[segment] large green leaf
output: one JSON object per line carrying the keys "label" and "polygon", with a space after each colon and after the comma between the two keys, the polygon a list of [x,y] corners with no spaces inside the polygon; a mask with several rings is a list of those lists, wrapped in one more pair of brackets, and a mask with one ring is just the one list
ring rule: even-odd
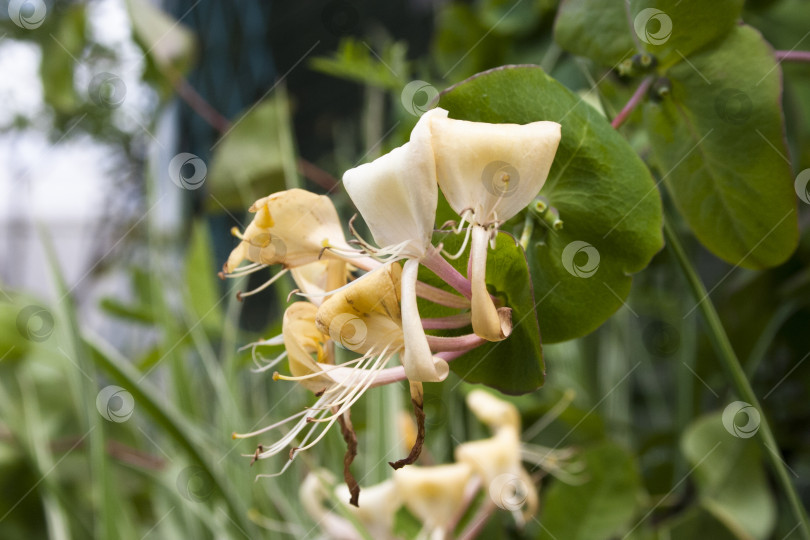
{"label": "large green leaf", "polygon": [[743,437],[732,435],[724,426],[721,412],[700,418],[688,427],[681,440],[682,451],[694,468],[694,476],[699,492],[701,505],[739,538],[768,539],[776,521],[776,506],[762,465],[760,448],[749,429],[738,431]]}
{"label": "large green leaf", "polygon": [[685,2],[677,0],[641,0],[606,2],[599,0],[567,0],[561,5],[555,27],[555,38],[562,47],[575,54],[588,57],[601,64],[614,66],[638,52],[646,51],[656,56],[662,68],[682,61],[686,57],[728,33],[739,18],[744,0],[718,0],[710,2]]}
{"label": "large green leaf", "polygon": [[778,265],[790,256],[798,241],[796,200],[783,132],[783,119],[780,105],[781,73],[770,48],[752,27],[736,27],[719,46],[691,56],[690,63],[677,64],[668,73],[672,91],[659,102],[649,101],[645,106],[644,115],[657,163],[677,206],[701,242],[714,253],[728,262],[750,268],[760,268]]}
{"label": "large green leaf", "polygon": [[624,8],[624,1],[607,2],[595,0],[568,0],[561,3],[554,28],[555,38],[561,47],[577,55],[588,57],[601,64],[615,66],[623,60],[632,56],[637,50],[631,34],[627,14]]}
{"label": "large green leaf", "polygon": [[612,443],[603,443],[586,449],[576,457],[586,465],[582,476],[587,480],[580,484],[573,485],[557,481],[547,490],[543,504],[541,540],[553,539],[580,540],[602,540],[614,537],[629,525],[637,507],[637,495],[641,487],[640,475],[632,455],[622,448]]}
{"label": "large green leaf", "polygon": [[56,111],[64,113],[75,113],[80,103],[75,89],[74,78],[74,72],[77,61],[82,55],[86,40],[86,14],[84,5],[73,5],[66,9],[59,21],[55,33],[51,34],[51,38],[42,42],[42,58],[40,69],[43,91],[43,97],[46,103],[52,106]]}
{"label": "large green leaf", "polygon": [[[504,341],[485,344],[452,361],[450,365],[452,371],[468,382],[484,384],[508,394],[521,394],[534,391],[544,384],[545,371],[531,280],[524,252],[511,235],[501,232],[497,238],[496,248],[488,253],[486,279],[491,292],[501,298],[512,309],[513,333]],[[420,316],[433,317],[445,315],[453,312],[429,303],[420,301]],[[419,279],[427,283],[450,290],[444,283],[427,269],[420,268]],[[462,235],[448,235],[441,239],[448,251],[456,252],[463,241]],[[456,269],[466,275],[467,259],[466,255],[450,262]],[[462,331],[446,333],[457,334],[472,333],[472,328],[468,327]]]}
{"label": "large green leaf", "polygon": [[477,75],[449,89],[441,98],[440,105],[449,110],[451,117],[484,122],[523,124],[540,120],[558,121],[562,126],[562,139],[547,182],[540,192],[559,213],[564,225],[560,231],[541,224],[536,225],[528,250],[528,255],[542,336],[546,344],[583,336],[596,328],[621,306],[631,287],[631,274],[644,268],[663,245],[661,202],[649,172],[625,140],[615,132],[601,115],[535,66],[506,66]]}
{"label": "large green leaf", "polygon": [[662,69],[679,62],[709,44],[721,38],[731,30],[739,19],[744,0],[714,0],[710,2],[702,2],[675,0],[632,0],[628,20],[633,22],[627,29],[635,34],[641,47],[648,52],[656,56]]}

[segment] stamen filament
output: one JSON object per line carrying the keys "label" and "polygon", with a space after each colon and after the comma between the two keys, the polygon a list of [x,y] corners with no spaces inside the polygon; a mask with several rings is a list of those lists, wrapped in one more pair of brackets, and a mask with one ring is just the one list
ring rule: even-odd
{"label": "stamen filament", "polygon": [[241,301],[243,298],[254,295],[268,288],[269,287],[282,276],[290,270],[288,268],[284,268],[271,278],[263,284],[257,288],[247,292],[237,292],[237,299]]}

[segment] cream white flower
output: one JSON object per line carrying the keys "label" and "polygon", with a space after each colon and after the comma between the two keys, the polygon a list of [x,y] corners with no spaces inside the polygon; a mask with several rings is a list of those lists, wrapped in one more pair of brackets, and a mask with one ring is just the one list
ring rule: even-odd
{"label": "cream white flower", "polygon": [[423,533],[436,540],[444,538],[452,534],[449,530],[457,520],[465,505],[465,489],[472,478],[473,470],[467,463],[455,463],[453,464],[427,467],[411,466],[395,471],[394,481],[407,509],[424,524]]}
{"label": "cream white flower", "polygon": [[[242,234],[234,228],[231,232],[242,241],[232,251],[223,267],[220,278],[238,278],[258,271],[271,265],[281,264],[283,269],[257,289],[246,293],[240,293],[240,297],[249,296],[267,288],[289,270],[306,266],[327,259],[334,259],[341,264],[332,265],[330,276],[345,274],[345,264],[335,253],[351,249],[346,242],[338,214],[332,202],[328,197],[300,189],[291,189],[273,194],[255,201],[248,210],[256,215]],[[334,247],[335,252],[325,250],[326,245]],[[240,267],[245,260],[251,264]],[[306,275],[298,272],[299,279]]]}
{"label": "cream white flower", "polygon": [[416,296],[416,288],[419,262],[436,252],[431,243],[438,197],[436,170],[429,126],[433,118],[446,116],[447,112],[441,109],[433,109],[422,116],[413,130],[409,142],[372,162],[347,171],[343,176],[344,186],[366,222],[379,248],[375,250],[378,255],[389,255],[395,258],[407,258],[402,272],[401,287],[402,326],[405,344],[403,363],[408,378],[413,382],[433,382],[442,380],[448,374],[445,366],[439,366],[431,353],[418,311]]}
{"label": "cream white flower", "polygon": [[348,505],[344,502],[349,500],[350,494],[349,489],[346,484],[340,484],[335,489],[336,498],[363,526],[372,538],[382,540],[394,538],[393,532],[396,513],[402,505],[402,500],[396,485],[393,480],[389,479],[378,484],[362,488],[361,497],[359,506]]}
{"label": "cream white flower", "polygon": [[315,394],[318,398],[314,404],[302,411],[274,424],[250,433],[240,434],[234,433],[233,437],[238,439],[251,437],[273,430],[291,422],[297,421],[280,439],[269,445],[261,445],[253,459],[265,459],[282,452],[294,444],[298,443],[290,452],[290,459],[279,473],[270,476],[280,474],[289,467],[295,455],[316,445],[336,422],[355,404],[370,387],[388,382],[375,378],[395,352],[390,346],[368,352],[348,365],[335,365],[328,333],[321,332],[316,324],[317,307],[307,302],[297,302],[288,307],[284,315],[282,331],[283,341],[286,351],[277,361],[286,356],[289,362],[290,376],[275,374],[273,378],[297,382]]}
{"label": "cream white flower", "polygon": [[500,224],[516,215],[535,198],[547,179],[561,137],[560,124],[544,121],[524,125],[510,124],[493,124],[452,119],[438,114],[430,119],[431,142],[436,162],[438,183],[449,204],[463,220],[470,221],[472,232],[470,275],[472,290],[472,323],[475,333],[491,342],[506,338],[509,328],[485,288],[487,244],[493,241]]}
{"label": "cream white flower", "polygon": [[431,145],[430,121],[435,118],[446,116],[447,112],[441,109],[433,109],[422,116],[412,131],[409,142],[371,162],[346,171],[343,176],[344,187],[367,224],[381,252],[413,258],[420,258],[430,251],[438,198],[438,188],[434,155]]}
{"label": "cream white flower", "polygon": [[[487,489],[487,494],[498,507],[514,512],[520,525],[536,513],[539,503],[537,492],[531,478],[522,465],[522,455],[520,435],[520,414],[513,405],[482,390],[476,390],[467,395],[467,405],[479,419],[495,432],[491,438],[463,443],[456,447],[455,457],[458,462],[467,463],[479,475]],[[522,514],[516,512],[525,506]]]}

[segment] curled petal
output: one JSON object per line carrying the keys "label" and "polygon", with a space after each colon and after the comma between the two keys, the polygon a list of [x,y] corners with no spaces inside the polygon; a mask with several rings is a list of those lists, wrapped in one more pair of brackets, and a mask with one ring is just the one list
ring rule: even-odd
{"label": "curled petal", "polygon": [[406,375],[410,381],[427,382],[437,382],[445,379],[449,372],[449,365],[443,360],[435,359],[431,352],[418,310],[416,295],[416,286],[419,263],[417,259],[410,259],[405,262],[402,274],[401,302],[402,306],[402,326],[405,348],[402,360]]}
{"label": "curled petal", "polygon": [[344,187],[363,217],[378,245],[384,247],[404,244],[408,247],[402,252],[409,257],[420,257],[430,245],[435,219],[438,196],[435,159],[430,136],[429,123],[432,118],[446,116],[447,112],[441,109],[433,109],[422,116],[413,131],[409,142],[369,163],[361,165],[346,172],[343,177]]}
{"label": "curled petal", "polygon": [[[300,377],[320,373],[318,376],[303,379],[299,382],[308,389],[316,393],[321,392],[334,384],[333,379],[323,372],[317,360],[322,360],[325,355],[324,343],[328,338],[315,326],[315,318],[318,307],[306,302],[296,302],[288,307],[284,314],[282,332],[285,347],[288,355],[290,371],[296,377]],[[312,358],[314,353],[316,359]]]}
{"label": "curled petal", "polygon": [[245,260],[268,265],[282,264],[288,267],[297,267],[320,260],[325,244],[349,250],[344,237],[339,217],[330,198],[300,189],[292,189],[275,193],[256,201],[249,209],[256,215],[243,234],[237,235],[243,240],[232,252],[223,269],[226,274],[233,272],[240,263]]}
{"label": "curled petal", "polygon": [[474,332],[479,336],[489,341],[501,341],[510,335],[512,330],[511,319],[511,312],[506,310],[498,311],[486,287],[486,265],[489,233],[485,228],[478,226],[473,226],[472,241],[470,256],[471,281],[472,293],[471,306],[472,324]]}
{"label": "curled petal", "polygon": [[318,309],[316,323],[321,332],[331,337],[335,342],[348,349],[363,354],[371,350],[381,350],[386,347],[399,348],[402,344],[401,315],[399,301],[401,267],[395,263],[389,263],[353,282],[328,298]]}

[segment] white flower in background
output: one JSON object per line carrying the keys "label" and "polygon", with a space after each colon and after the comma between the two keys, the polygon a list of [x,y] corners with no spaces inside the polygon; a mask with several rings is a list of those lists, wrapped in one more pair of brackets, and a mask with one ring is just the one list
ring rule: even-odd
{"label": "white flower in background", "polygon": [[451,528],[456,524],[468,501],[465,496],[466,488],[472,478],[473,470],[467,463],[455,463],[453,464],[427,467],[411,466],[395,471],[394,480],[406,508],[424,524],[420,537],[438,540],[449,537],[452,533]]}
{"label": "white flower in background", "polygon": [[327,486],[334,483],[334,477],[329,471],[321,470],[317,472],[311,472],[306,476],[299,489],[299,499],[304,509],[317,524],[320,529],[332,540],[362,540],[363,536],[349,520],[332,511],[327,503],[332,502],[332,494]]}
{"label": "white flower in background", "polygon": [[451,119],[443,115],[434,115],[430,123],[431,142],[436,162],[438,183],[449,204],[461,216],[461,226],[465,220],[471,223],[470,279],[472,288],[472,322],[475,333],[491,342],[506,338],[504,322],[487,291],[485,282],[486,272],[487,244],[494,239],[500,224],[513,217],[522,210],[535,198],[547,179],[561,136],[560,125],[554,122],[541,121],[524,125],[510,124],[492,124]]}
{"label": "white flower in background", "polygon": [[349,499],[350,493],[347,484],[340,484],[335,489],[336,498],[360,523],[366,530],[371,538],[378,540],[392,539],[396,514],[403,503],[396,485],[391,478],[378,484],[362,488],[361,502],[359,506],[346,505],[342,502]]}
{"label": "white flower in background", "polygon": [[[456,447],[454,456],[458,462],[468,464],[479,475],[496,505],[513,512],[521,526],[537,511],[539,504],[537,492],[531,478],[522,465],[522,456],[520,434],[520,416],[518,410],[510,403],[499,399],[487,392],[480,390],[475,390],[467,396],[467,405],[479,419],[494,431],[492,438],[463,443]],[[525,505],[523,513],[517,512]]]}
{"label": "white flower in background", "polygon": [[[394,518],[402,503],[393,480],[389,479],[381,483],[363,488],[361,505],[357,507],[343,503],[349,498],[349,489],[344,483],[332,488],[335,484],[334,476],[326,470],[318,470],[307,475],[299,490],[299,497],[304,509],[317,524],[323,533],[333,540],[359,540],[369,537],[379,540],[393,540]],[[363,530],[359,531],[357,526],[334,507],[335,503],[341,505],[341,511],[352,515]]]}

